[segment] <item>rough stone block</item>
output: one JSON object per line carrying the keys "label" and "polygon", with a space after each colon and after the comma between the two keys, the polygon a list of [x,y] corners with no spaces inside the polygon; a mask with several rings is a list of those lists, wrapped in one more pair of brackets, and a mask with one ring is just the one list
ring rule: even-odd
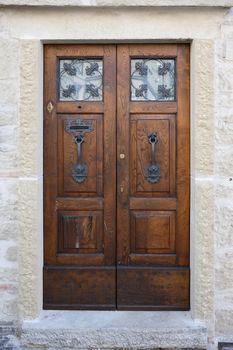
{"label": "rough stone block", "polygon": [[193,113],[191,122],[192,140],[192,151],[193,155],[192,160],[192,170],[193,174],[209,175],[213,175],[214,165],[213,147],[214,145],[214,111],[213,107],[214,71],[214,44],[212,40],[195,40],[193,44],[193,49],[195,53],[195,58],[193,58],[192,67],[193,81],[195,94],[193,97]]}
{"label": "rough stone block", "polygon": [[219,310],[217,311],[215,316],[216,318],[216,336],[224,336],[225,338],[228,337],[232,338],[233,320],[233,310],[229,310],[225,309],[226,310]]}
{"label": "rough stone block", "polygon": [[233,246],[231,246],[231,248],[219,250],[216,254],[215,262],[215,277],[217,290],[232,289],[233,289],[233,275],[232,271],[233,261]]}
{"label": "rough stone block", "polygon": [[225,65],[221,64],[218,70],[218,89],[221,91],[232,91],[233,89],[233,63],[231,64],[229,64]]}
{"label": "rough stone block", "polygon": [[224,208],[226,206],[227,208],[226,201],[227,199],[228,203],[230,202],[228,200],[231,200],[233,197],[233,177],[217,177],[216,175],[215,180],[215,190],[216,200],[216,204],[218,204],[218,200],[221,200],[221,202],[219,202],[219,205],[223,204]]}
{"label": "rough stone block", "polygon": [[[10,259],[11,255],[7,255],[11,253],[11,249],[16,247],[14,242],[10,240],[1,240],[0,243],[0,265],[2,268],[9,267],[13,267],[17,266],[15,264],[16,258],[13,259],[14,260]],[[14,256],[17,257],[17,256],[18,255]],[[11,257],[13,258],[13,256]]]}
{"label": "rough stone block", "polygon": [[233,104],[233,92],[231,91],[223,91],[218,95],[217,102],[217,107],[223,107],[232,108]]}
{"label": "rough stone block", "polygon": [[16,79],[11,79],[7,80],[0,80],[1,101],[1,103],[0,101],[1,107],[5,108],[14,105],[18,100],[18,96],[19,88],[18,83]]}
{"label": "rough stone block", "polygon": [[14,40],[9,38],[7,39],[1,39],[0,37],[0,79],[7,79],[5,80],[12,79],[17,79],[19,76],[19,49],[18,40]]}
{"label": "rough stone block", "polygon": [[217,142],[217,144],[222,145],[233,144],[233,108],[221,108],[220,110],[219,108],[218,116],[216,121],[215,134],[215,139]]}
{"label": "rough stone block", "polygon": [[39,182],[34,179],[29,179],[27,180],[20,180],[19,193],[19,197],[20,199],[18,208],[20,236],[19,239],[19,264],[20,268],[19,272],[20,280],[20,317],[34,318],[37,315],[39,306],[38,301],[39,286],[42,284],[42,272],[41,259],[42,251],[41,246],[42,228],[38,221],[40,220],[39,216],[42,203],[38,200],[41,196],[39,193],[41,190]]}
{"label": "rough stone block", "polygon": [[12,323],[12,326],[10,322],[5,322],[2,324],[0,324],[0,349],[3,350],[24,350],[20,348],[19,340],[17,337],[17,333],[16,328]]}
{"label": "rough stone block", "polygon": [[228,39],[227,41],[226,39],[225,46],[225,53],[224,57],[228,60],[233,60],[233,39]]}
{"label": "rough stone block", "polygon": [[0,239],[3,240],[11,239],[16,240],[18,235],[18,224],[16,216],[15,218],[16,213],[14,212],[13,212],[11,217],[8,217],[8,219],[5,219],[2,215],[1,219],[0,232]]}
{"label": "rough stone block", "polygon": [[215,296],[215,308],[218,310],[233,310],[233,290],[232,288],[220,290],[219,291],[216,287]]}
{"label": "rough stone block", "polygon": [[227,177],[229,178],[233,176],[233,150],[232,145],[228,145],[230,146],[218,146],[218,148],[216,151],[215,160],[216,160],[215,164],[216,174],[223,177]]}
{"label": "rough stone block", "polygon": [[[2,220],[6,222],[8,220],[12,221],[16,220],[17,211],[18,187],[18,183],[16,179],[14,179],[0,178],[0,218],[2,218]],[[0,225],[0,229],[1,231],[1,227]]]}
{"label": "rough stone block", "polygon": [[213,234],[214,212],[214,185],[213,181],[195,179],[197,181],[193,180],[192,189],[192,205],[191,228],[191,254],[195,253],[192,258],[192,278],[191,283],[193,303],[193,311],[194,317],[200,319],[211,320],[213,316],[214,288],[214,238]]}
{"label": "rough stone block", "polygon": [[14,245],[14,246],[9,247],[7,250],[6,255],[6,259],[11,262],[16,262],[18,257],[18,250],[17,246]]}
{"label": "rough stone block", "polygon": [[[215,231],[216,247],[218,248],[222,248],[233,247],[233,202],[231,207],[230,207],[226,205],[220,205],[216,206],[215,211]],[[222,194],[225,189],[227,191],[228,187],[222,190]],[[232,194],[232,188],[231,191],[228,192]]]}
{"label": "rough stone block", "polygon": [[17,127],[13,125],[9,125],[11,126],[1,126],[0,129],[0,169],[15,169],[17,166],[17,154],[18,150],[17,145]]}
{"label": "rough stone block", "polygon": [[[0,307],[0,326],[1,328],[1,323],[3,323],[15,320],[17,317],[17,312],[18,308],[17,303],[18,303],[17,294],[17,286],[13,284],[1,284],[0,282],[0,296],[1,300]],[[1,331],[0,333],[0,340],[1,338]],[[0,349],[2,349],[1,347],[0,345]]]}
{"label": "rough stone block", "polygon": [[[40,125],[42,128],[42,122],[39,124],[39,117],[42,121],[42,115],[39,114],[39,109],[38,104],[43,102],[39,100],[38,88],[39,80],[38,63],[39,45],[37,40],[21,40],[20,47],[20,55],[21,59],[20,70],[20,82],[21,90],[20,97],[21,101],[20,106],[20,142],[19,146],[20,158],[20,171],[22,176],[30,176],[38,174],[38,159],[39,149],[42,155],[42,142],[40,137],[42,132],[39,128]],[[31,147],[28,147],[29,143]],[[34,140],[34,142],[30,141]]]}
{"label": "rough stone block", "polygon": [[105,350],[123,349],[127,350],[160,349],[201,349],[206,348],[207,337],[206,328],[203,323],[192,321],[189,313],[175,312],[113,312],[97,311],[59,312],[49,311],[44,313],[35,321],[25,321],[22,328],[22,345],[26,348],[34,347],[64,349],[68,348],[75,349],[107,349]]}
{"label": "rough stone block", "polygon": [[11,125],[16,125],[17,121],[17,105],[13,106],[14,105],[3,108],[0,105],[0,126]]}
{"label": "rough stone block", "polygon": [[9,28],[9,23],[8,16],[2,11],[0,14],[0,37],[4,38],[8,38],[9,40],[9,34],[8,36]]}
{"label": "rough stone block", "polygon": [[12,267],[8,268],[4,268],[0,267],[0,284],[17,283],[18,281],[18,271],[17,267],[13,268]]}

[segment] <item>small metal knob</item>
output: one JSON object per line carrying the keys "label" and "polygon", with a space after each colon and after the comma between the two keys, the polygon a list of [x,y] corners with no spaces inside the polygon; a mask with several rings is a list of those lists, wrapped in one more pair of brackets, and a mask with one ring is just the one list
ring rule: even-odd
{"label": "small metal knob", "polygon": [[120,159],[124,159],[125,158],[125,154],[123,153],[120,154]]}

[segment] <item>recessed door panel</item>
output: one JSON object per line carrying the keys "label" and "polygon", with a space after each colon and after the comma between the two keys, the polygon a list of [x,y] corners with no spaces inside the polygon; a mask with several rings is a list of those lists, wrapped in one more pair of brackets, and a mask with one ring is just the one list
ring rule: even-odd
{"label": "recessed door panel", "polygon": [[169,115],[165,116],[157,115],[131,115],[130,120],[130,142],[131,146],[130,161],[130,173],[131,195],[138,196],[168,196],[175,193],[176,169],[176,139],[175,116]]}
{"label": "recessed door panel", "polygon": [[103,213],[100,211],[59,211],[58,214],[59,245],[58,253],[75,254],[94,254],[103,253]]}
{"label": "recessed door panel", "polygon": [[[58,145],[59,185],[59,196],[76,196],[77,194],[85,196],[103,195],[103,115],[66,115],[58,117],[58,135],[59,141]],[[78,138],[81,133],[80,139]]]}
{"label": "recessed door panel", "polygon": [[130,219],[131,227],[131,253],[140,254],[152,254],[171,253],[175,253],[175,213],[172,211],[131,211],[131,221]]}

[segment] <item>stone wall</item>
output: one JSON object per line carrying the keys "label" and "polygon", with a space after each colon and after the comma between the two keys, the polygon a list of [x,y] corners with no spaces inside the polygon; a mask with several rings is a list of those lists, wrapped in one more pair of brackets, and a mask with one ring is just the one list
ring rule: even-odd
{"label": "stone wall", "polygon": [[9,36],[7,15],[0,14],[0,89],[1,93],[0,104],[0,300],[5,302],[0,302],[0,322],[7,322],[17,319],[18,276],[18,237],[19,233],[18,226],[17,206],[18,200],[18,179],[19,175],[18,168],[18,142],[19,120],[18,106],[19,106],[19,40]]}
{"label": "stone wall", "polygon": [[[204,8],[200,9],[175,8],[171,9],[118,9],[84,9],[24,8],[4,7],[0,11],[0,185],[0,301],[0,324],[36,318],[41,310],[42,298],[42,268],[43,248],[42,209],[42,131],[43,55],[42,42],[79,42],[95,40],[115,41],[132,40],[148,41],[187,40],[192,41],[191,50],[191,128],[192,148],[191,181],[192,190],[191,213],[191,252],[192,284],[191,310],[193,317],[206,322],[209,330],[209,342],[214,346],[218,340],[230,340],[233,335],[233,147],[233,10]],[[221,1],[222,6],[230,5],[230,1]],[[10,1],[0,1],[4,5],[10,4]],[[143,16],[144,26],[139,25]]]}
{"label": "stone wall", "polygon": [[215,84],[216,88],[215,95],[215,137],[214,160],[215,190],[215,197],[214,212],[215,218],[213,231],[215,239],[215,289],[215,329],[217,337],[228,337],[233,339],[233,8],[225,18],[224,22],[221,26],[221,36],[216,42],[216,61]]}

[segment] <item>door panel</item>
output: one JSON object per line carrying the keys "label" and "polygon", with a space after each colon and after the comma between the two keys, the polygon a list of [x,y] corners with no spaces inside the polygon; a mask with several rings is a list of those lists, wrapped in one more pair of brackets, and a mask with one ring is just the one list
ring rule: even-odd
{"label": "door panel", "polygon": [[87,254],[85,253],[94,254],[103,253],[103,216],[101,211],[67,211],[58,211],[58,239],[59,243],[58,252],[59,254],[66,253],[80,253]]}
{"label": "door panel", "polygon": [[102,309],[115,309],[116,305],[115,294],[116,296],[116,269],[111,267],[100,268],[96,267],[92,268],[88,267],[77,267],[70,266],[66,267],[62,266],[44,266],[44,309],[63,309],[67,310],[72,309],[85,309],[89,310]]}
{"label": "door panel", "polygon": [[121,44],[117,45],[45,45],[44,148],[44,233],[45,251],[44,274],[44,308],[59,309],[180,310],[189,310],[189,44]]}
{"label": "door panel", "polygon": [[175,247],[175,213],[171,211],[142,211],[130,211],[131,217],[130,225],[131,227],[131,253],[143,254],[147,254],[174,253]]}
{"label": "door panel", "polygon": [[[189,309],[189,148],[189,45],[119,45],[117,52],[117,112],[117,165],[118,169],[117,208],[118,225],[117,232],[117,297],[119,309]],[[119,156],[124,153],[124,157]]]}
{"label": "door panel", "polygon": [[[130,158],[130,172],[131,196],[141,196],[145,197],[158,196],[168,196],[175,193],[176,161],[176,134],[175,116],[170,115],[166,116],[154,115],[141,115],[130,115],[130,143],[131,147]],[[155,156],[160,168],[160,181],[156,183],[149,182],[146,176],[148,167],[149,167],[152,161],[152,148],[148,137],[154,132],[157,132],[157,142],[155,146]]]}
{"label": "door panel", "polygon": [[[76,115],[58,115],[58,138],[59,142],[58,149],[58,168],[59,196],[77,196],[77,195],[86,197],[89,196],[103,196],[103,115],[95,115],[85,115],[78,119]],[[84,182],[78,183],[73,179],[72,173],[78,161],[77,150],[77,146],[75,142],[74,137],[67,129],[74,127],[75,128],[80,123],[84,124],[79,127],[86,127],[90,126],[91,130],[85,133],[83,141],[81,145],[81,154],[83,163],[87,171],[87,176]]]}
{"label": "door panel", "polygon": [[189,278],[189,272],[188,268],[179,268],[175,267],[171,268],[163,268],[149,267],[145,268],[137,267],[124,267],[122,266],[118,268],[118,310],[125,310],[187,310],[187,305],[189,305],[189,285],[187,281]]}
{"label": "door panel", "polygon": [[45,45],[45,84],[44,183],[44,220],[45,238],[44,293],[44,308],[86,308],[91,309],[100,308],[111,309],[116,307],[116,282],[115,249],[116,236],[115,227],[115,198],[116,174],[115,170],[116,162],[115,148],[116,140],[116,95],[115,90],[116,80],[115,76],[116,66],[116,47],[112,45]]}

